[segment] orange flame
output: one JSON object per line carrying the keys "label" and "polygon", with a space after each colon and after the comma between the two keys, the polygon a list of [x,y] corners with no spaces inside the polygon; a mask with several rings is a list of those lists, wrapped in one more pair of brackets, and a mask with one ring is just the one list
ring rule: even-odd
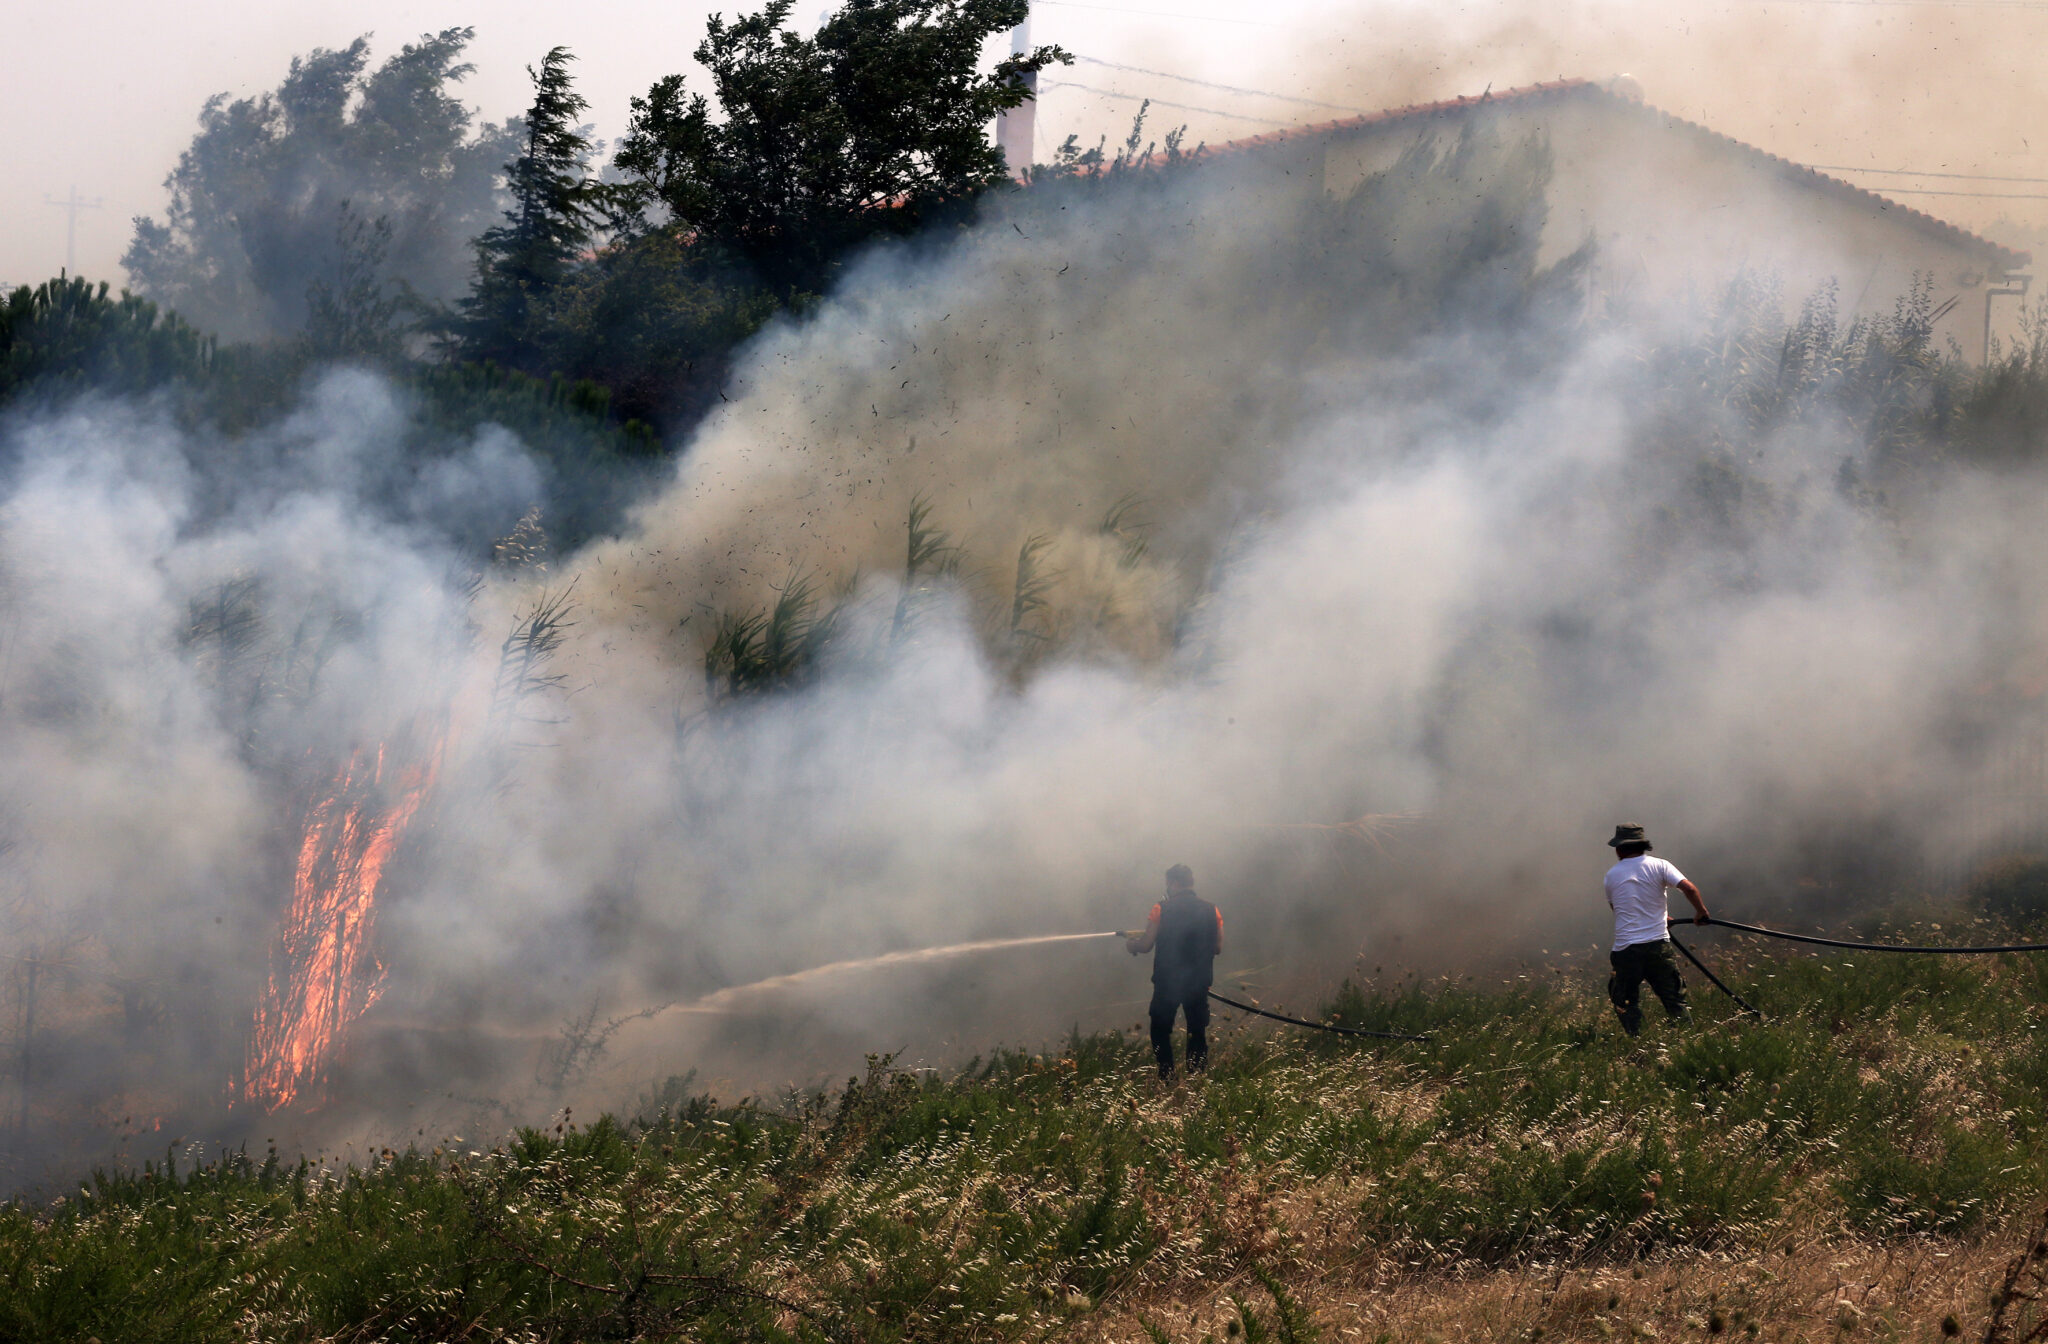
{"label": "orange flame", "polygon": [[377,891],[385,868],[434,779],[434,759],[400,766],[388,762],[385,745],[372,751],[358,750],[336,775],[328,792],[308,808],[296,865],[292,897],[272,953],[269,976],[253,1022],[244,1074],[244,1096],[273,1111],[303,1099],[314,1102],[329,1065],[352,1023],[375,1002],[382,988],[383,968],[371,944]]}

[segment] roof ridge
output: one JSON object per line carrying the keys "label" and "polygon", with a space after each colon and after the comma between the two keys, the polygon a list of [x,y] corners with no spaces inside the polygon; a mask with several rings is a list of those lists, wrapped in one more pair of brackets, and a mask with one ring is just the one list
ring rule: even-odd
{"label": "roof ridge", "polygon": [[[1431,116],[1460,109],[1572,94],[1592,94],[1663,119],[1668,123],[1726,144],[1833,192],[1867,200],[1888,211],[1896,211],[1916,226],[1991,254],[2008,272],[2031,263],[2030,252],[2011,248],[1876,192],[1784,157],[1612,89],[1604,81],[1572,76],[1494,92],[1490,86],[1480,94],[1400,106],[1329,121],[1289,128],[1190,151],[1185,156],[1199,159],[1260,150],[1284,143]],[[1162,156],[1152,151],[1136,161],[1136,166],[1147,166]]]}

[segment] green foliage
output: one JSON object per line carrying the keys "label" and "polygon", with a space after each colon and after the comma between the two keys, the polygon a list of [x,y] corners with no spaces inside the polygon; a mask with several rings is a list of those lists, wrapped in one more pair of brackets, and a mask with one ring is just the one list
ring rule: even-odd
{"label": "green foliage", "polygon": [[1069,198],[1075,185],[1096,188],[1137,178],[1166,176],[1191,165],[1203,146],[1191,151],[1184,149],[1186,126],[1167,132],[1163,144],[1145,139],[1144,127],[1150,112],[1150,99],[1145,99],[1134,116],[1130,131],[1113,156],[1105,154],[1106,136],[1093,147],[1082,148],[1077,135],[1069,135],[1055,151],[1050,162],[1029,166],[1022,178],[1035,191],[1060,199]]}
{"label": "green foliage", "polygon": [[1014,644],[1032,641],[1042,642],[1049,637],[1042,625],[1049,607],[1049,598],[1059,574],[1047,567],[1047,558],[1054,540],[1046,534],[1032,534],[1022,542],[1018,552],[1009,618],[1008,633]]}
{"label": "green foliage", "polygon": [[389,1152],[339,1172],[234,1155],[97,1175],[66,1201],[0,1208],[0,1337],[198,1340],[234,1333],[279,1339],[500,1337],[1043,1338],[1112,1295],[1142,1311],[1152,1285],[1232,1292],[1244,1338],[1312,1340],[1318,1327],[1297,1295],[1316,1267],[1303,1208],[1324,1201],[1328,1244],[1407,1266],[1598,1262],[1686,1246],[1753,1255],[1793,1239],[1971,1234],[2039,1201],[2048,1179],[2048,1131],[2038,1117],[2048,1009],[2013,988],[2029,962],[1791,954],[1718,957],[1728,975],[1775,1010],[1762,1025],[1703,999],[1691,1027],[1654,1025],[1641,1042],[1613,1029],[1593,966],[1482,989],[1461,981],[1347,984],[1330,1010],[1348,1020],[1434,1028],[1433,1046],[1385,1046],[1224,1024],[1207,1077],[1161,1091],[1140,1037],[1076,1033],[1051,1052],[1000,1050],[947,1078],[877,1058],[839,1090],[722,1105],[678,1078],[647,1100],[635,1121],[520,1129],[486,1150]]}
{"label": "green foliage", "polygon": [[1368,176],[1347,195],[1313,203],[1301,238],[1288,240],[1282,261],[1293,273],[1286,278],[1303,292],[1327,297],[1314,319],[1325,332],[1381,348],[1432,331],[1513,325],[1526,341],[1530,317],[1561,319],[1576,312],[1581,276],[1593,253],[1590,244],[1547,269],[1536,261],[1548,214],[1547,191],[1554,168],[1547,140],[1540,136],[1512,136],[1502,128],[1471,121],[1448,146],[1432,139],[1417,141],[1387,169]]}
{"label": "green foliage", "polygon": [[634,211],[658,210],[702,244],[745,261],[780,295],[821,292],[846,250],[873,236],[910,233],[1007,178],[1003,159],[986,135],[992,118],[1029,97],[1023,78],[1066,56],[1053,46],[1006,58],[985,75],[977,70],[984,42],[1023,21],[1025,0],[849,0],[807,37],[786,27],[796,0],[771,0],[759,13],[730,22],[713,16],[695,58],[707,69],[722,119],[714,121],[706,94],[688,92],[682,75],[667,76],[636,100],[616,164],[633,185]]}
{"label": "green foliage", "polygon": [[1143,559],[1149,547],[1146,535],[1148,525],[1144,513],[1147,501],[1134,494],[1127,494],[1116,501],[1105,514],[1098,527],[1099,534],[1118,542],[1121,551],[1120,560],[1125,567],[1135,566]]}
{"label": "green foliage", "polygon": [[279,88],[249,99],[209,98],[200,116],[200,130],[166,181],[171,200],[163,222],[141,216],[123,262],[140,294],[163,304],[204,329],[238,340],[297,332],[307,320],[309,285],[332,279],[348,248],[335,226],[345,204],[354,218],[387,229],[378,259],[385,280],[435,300],[460,291],[470,242],[495,212],[493,179],[509,145],[509,132],[490,125],[472,132],[471,115],[453,89],[472,69],[460,60],[474,30],[453,28],[421,38],[369,72],[367,39],[295,59]]}
{"label": "green foliage", "polygon": [[814,584],[803,574],[794,574],[778,592],[776,600],[762,611],[726,611],[717,616],[703,658],[708,693],[714,702],[793,689],[809,683],[839,632],[845,606],[840,602],[821,612]]}
{"label": "green foliage", "polygon": [[131,395],[176,388],[176,408],[188,418],[205,418],[232,432],[274,419],[298,395],[312,354],[310,343],[225,345],[197,331],[172,312],[126,291],[113,298],[107,284],[61,278],[14,291],[0,308],[0,405],[31,397],[54,399],[90,392]]}
{"label": "green foliage", "polygon": [[2034,855],[2014,855],[1990,863],[1973,876],[1968,890],[1972,903],[1983,913],[2003,923],[2022,928],[2037,928],[2048,916],[2048,860]]}
{"label": "green foliage", "polygon": [[[1302,1307],[1277,1276],[1265,1267],[1254,1263],[1251,1267],[1253,1275],[1273,1300],[1276,1319],[1271,1334],[1281,1344],[1311,1344],[1320,1337],[1320,1332],[1314,1325],[1308,1311]],[[1240,1298],[1238,1305],[1250,1339],[1249,1327],[1252,1317]]]}
{"label": "green foliage", "polygon": [[718,403],[735,351],[781,309],[775,298],[737,273],[718,265],[681,230],[666,226],[614,244],[561,280],[547,295],[543,321],[529,325],[529,341],[538,343],[536,359],[567,377],[601,382],[612,391],[620,416],[656,424],[688,425]]}
{"label": "green foliage", "polygon": [[58,399],[90,390],[129,395],[174,388],[178,416],[233,435],[272,421],[294,404],[323,354],[375,359],[382,353],[400,386],[416,397],[410,452],[418,458],[446,450],[489,422],[505,426],[554,466],[559,485],[552,525],[558,542],[568,547],[615,523],[628,498],[645,482],[646,463],[660,447],[648,425],[614,411],[610,390],[596,381],[530,375],[491,364],[408,365],[393,351],[390,301],[356,286],[345,269],[331,297],[331,314],[317,318],[304,339],[287,344],[221,345],[147,300],[75,278],[19,288],[0,303],[0,405],[32,398]]}
{"label": "green foliage", "polygon": [[1889,312],[1842,320],[1833,283],[1808,296],[1790,320],[1776,278],[1752,273],[1737,276],[1693,320],[1686,334],[1651,351],[1648,446],[1664,463],[1693,463],[1692,507],[1731,547],[1786,524],[1792,505],[1771,486],[1767,464],[1795,442],[1808,454],[1839,452],[1836,486],[1844,496],[1881,516],[1892,494],[1932,482],[1957,462],[2002,462],[2039,451],[2039,439],[2021,448],[2013,434],[2048,408],[2048,347],[2036,342],[2001,352],[1985,365],[1972,365],[1939,348],[1934,330],[1949,308],[1934,301],[1933,276],[1919,276]]}
{"label": "green foliage", "polygon": [[613,425],[610,390],[599,383],[556,376],[541,378],[489,363],[430,366],[415,371],[408,381],[423,396],[429,421],[450,432],[460,432],[481,423],[501,423],[551,455],[566,459],[578,455],[638,455],[651,453],[658,447],[648,426],[631,421]]}
{"label": "green foliage", "polygon": [[113,393],[140,393],[175,381],[201,379],[213,369],[216,344],[153,303],[124,291],[110,299],[108,284],[61,278],[14,290],[0,307],[0,403],[34,390],[44,396],[90,388]]}
{"label": "green foliage", "polygon": [[331,274],[315,276],[308,284],[306,325],[302,338],[313,359],[366,361],[389,366],[399,364],[404,353],[401,318],[409,306],[404,296],[394,293],[384,277],[385,260],[394,234],[389,218],[365,219],[345,200],[337,209],[335,248]]}
{"label": "green foliage", "polygon": [[948,533],[930,523],[932,500],[921,493],[910,500],[906,523],[906,554],[904,572],[906,586],[915,585],[919,580],[951,574],[957,566],[960,552],[951,542]]}
{"label": "green foliage", "polygon": [[[477,130],[452,88],[471,72],[460,59],[473,30],[458,27],[425,37],[371,70],[367,39],[296,58],[278,89],[248,99],[209,99],[197,135],[166,182],[172,197],[164,221],[140,217],[125,262],[140,294],[233,341],[294,335],[290,351],[244,353],[214,399],[225,421],[244,426],[278,409],[308,362],[345,359],[403,368],[421,331],[439,332],[456,359],[611,388],[618,419],[681,428],[713,406],[735,350],[777,312],[823,291],[844,251],[875,234],[905,235],[951,217],[1005,175],[985,130],[991,117],[1028,97],[1025,76],[1061,55],[1051,47],[977,71],[983,41],[1023,15],[1023,0],[853,0],[808,38],[787,31],[790,0],[773,0],[762,13],[728,23],[714,16],[700,51],[724,114],[720,122],[672,76],[640,101],[619,158],[624,188],[598,181],[563,47],[531,69],[535,97],[522,122]],[[509,202],[494,226],[500,168]]]}
{"label": "green foliage", "polygon": [[536,371],[542,369],[540,309],[553,288],[567,278],[580,254],[588,247],[605,215],[609,190],[587,174],[592,148],[578,121],[589,104],[573,87],[567,64],[575,58],[562,46],[548,51],[539,69],[528,68],[535,96],[524,117],[522,152],[505,166],[511,201],[501,222],[476,239],[477,279],[461,305],[460,342],[464,355],[475,360],[493,360]]}
{"label": "green foliage", "polygon": [[912,632],[919,616],[949,579],[957,573],[962,553],[948,533],[931,522],[932,500],[920,493],[910,500],[906,520],[906,547],[902,586],[891,624],[891,642],[899,642]]}
{"label": "green foliage", "polygon": [[609,389],[591,380],[572,380],[558,375],[542,378],[488,363],[420,366],[411,371],[404,383],[418,398],[415,428],[418,455],[443,450],[485,424],[503,425],[554,468],[557,480],[547,521],[551,545],[565,552],[618,525],[626,507],[643,493],[658,469],[660,444],[648,424],[615,414]]}
{"label": "green foliage", "polygon": [[1856,1149],[1839,1184],[1852,1223],[1870,1231],[1917,1233],[1952,1233],[1971,1230],[1983,1221],[1986,1202],[1996,1197],[2012,1155],[2007,1145],[1945,1119],[1930,1119],[1911,1148],[1876,1143]]}

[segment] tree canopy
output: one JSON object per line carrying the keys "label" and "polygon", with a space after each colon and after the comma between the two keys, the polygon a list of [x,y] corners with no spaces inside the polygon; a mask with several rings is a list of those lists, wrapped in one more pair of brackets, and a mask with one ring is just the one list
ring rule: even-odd
{"label": "tree canopy", "polygon": [[44,392],[85,388],[127,393],[145,392],[173,379],[202,376],[212,368],[215,344],[175,316],[125,291],[111,298],[108,285],[74,277],[17,289],[0,301],[0,403],[39,385]]}
{"label": "tree canopy", "polygon": [[533,98],[523,117],[478,128],[456,95],[471,28],[430,34],[373,67],[367,38],[295,59],[277,89],[246,99],[210,98],[195,137],[168,178],[168,212],[138,219],[126,260],[136,293],[227,341],[291,347],[231,361],[278,384],[298,363],[343,358],[405,369],[426,353],[407,333],[438,329],[444,357],[534,376],[602,385],[616,419],[678,429],[715,402],[734,352],[777,311],[825,292],[848,253],[875,236],[903,236],[970,215],[974,201],[1010,175],[988,132],[994,117],[1031,97],[1027,76],[1067,55],[1050,45],[983,65],[988,41],[1024,19],[1027,0],[845,0],[809,36],[790,29],[795,0],[767,0],[758,14],[709,20],[695,55],[709,76],[697,90],[671,75],[634,100],[628,132],[610,169],[601,175],[567,48],[556,47],[532,68]]}
{"label": "tree canopy", "polygon": [[578,120],[589,104],[574,88],[567,66],[574,58],[566,47],[550,49],[539,68],[527,68],[536,92],[525,116],[521,152],[504,167],[511,200],[499,223],[482,233],[476,244],[476,278],[470,293],[462,302],[463,349],[472,357],[521,364],[534,349],[535,309],[569,274],[578,257],[589,247],[604,217],[610,190],[587,174],[593,148]]}
{"label": "tree canopy", "polygon": [[165,182],[171,198],[163,220],[140,216],[123,262],[138,293],[174,308],[188,321],[232,339],[295,333],[307,319],[309,285],[341,268],[355,219],[387,228],[378,256],[390,279],[435,300],[460,294],[468,273],[471,242],[495,214],[495,174],[516,138],[516,128],[478,127],[452,89],[472,71],[460,58],[474,31],[464,26],[421,37],[372,71],[368,67],[368,39],[295,59],[278,89],[248,99],[210,98],[201,113],[199,131]]}
{"label": "tree canopy", "polygon": [[750,264],[768,284],[784,292],[820,290],[840,256],[867,237],[918,230],[941,209],[971,198],[1008,178],[1004,160],[986,133],[991,120],[1030,97],[1024,77],[1068,56],[1055,46],[1007,57],[986,73],[978,69],[985,41],[1023,21],[1027,0],[849,0],[808,38],[787,28],[795,0],[770,0],[761,12],[730,22],[713,16],[695,59],[708,70],[721,120],[704,92],[688,92],[683,75],[669,75],[632,103],[631,123],[615,163],[631,184],[631,211],[643,225],[651,211],[690,232],[697,244],[726,251]]}

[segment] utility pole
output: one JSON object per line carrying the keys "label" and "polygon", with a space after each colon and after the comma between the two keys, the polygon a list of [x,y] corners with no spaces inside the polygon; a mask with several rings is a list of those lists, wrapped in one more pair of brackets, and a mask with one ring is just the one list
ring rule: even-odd
{"label": "utility pole", "polygon": [[73,277],[76,273],[75,250],[76,222],[81,209],[101,208],[104,204],[103,198],[95,198],[89,201],[81,199],[74,183],[66,200],[46,195],[46,204],[66,209],[67,219],[65,274]]}
{"label": "utility pole", "polygon": [[[998,147],[1003,152],[1011,177],[1021,177],[1034,162],[1035,116],[1038,76],[1035,72],[1024,76],[1027,98],[1016,108],[998,114],[996,133]],[[1031,24],[1028,9],[1023,21],[1013,30],[1011,48],[1012,55],[1028,55],[1031,50]]]}
{"label": "utility pole", "polygon": [[31,1118],[31,1096],[37,986],[38,973],[41,963],[39,951],[32,947],[26,959],[26,981],[24,989],[22,1027],[19,1060],[19,1101],[18,1130],[24,1136],[28,1131]]}

